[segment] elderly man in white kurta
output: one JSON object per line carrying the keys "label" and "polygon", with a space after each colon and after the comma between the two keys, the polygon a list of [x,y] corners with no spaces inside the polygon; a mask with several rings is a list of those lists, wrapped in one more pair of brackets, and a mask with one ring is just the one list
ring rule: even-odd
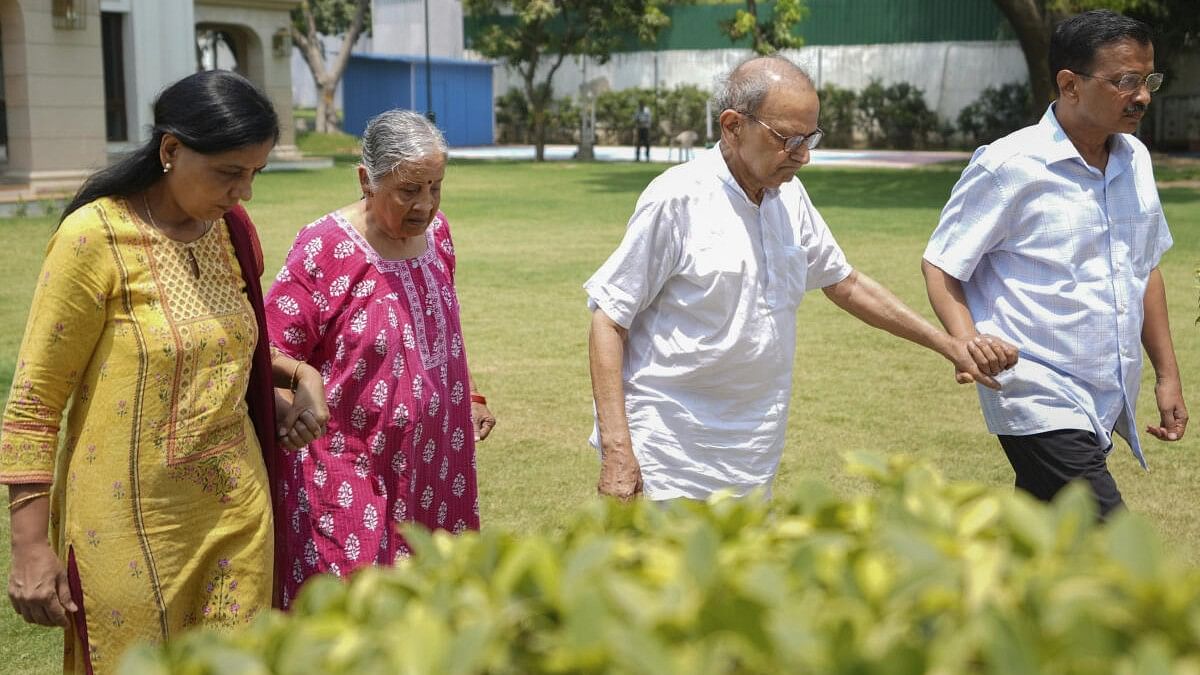
{"label": "elderly man in white kurta", "polygon": [[719,95],[721,144],[655,179],[641,196],[620,246],[585,285],[593,312],[590,351],[597,426],[591,442],[601,451],[600,493],[624,499],[643,493],[651,500],[704,499],[721,489],[739,495],[771,487],[784,447],[796,338],[795,312],[806,290],[821,288],[836,304],[861,320],[939,352],[955,364],[959,381],[997,386],[991,377],[1015,362],[1015,348],[988,337],[952,338],[925,321],[887,290],[851,267],[795,174],[819,140],[817,95],[807,74],[781,57],[754,58],[733,70]]}

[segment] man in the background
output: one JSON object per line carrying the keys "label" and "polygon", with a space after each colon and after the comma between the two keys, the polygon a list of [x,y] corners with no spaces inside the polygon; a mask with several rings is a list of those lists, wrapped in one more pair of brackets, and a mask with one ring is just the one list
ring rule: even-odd
{"label": "man in the background", "polygon": [[635,152],[635,161],[640,161],[641,148],[645,147],[646,161],[650,160],[650,136],[652,121],[652,116],[646,104],[642,103],[634,117],[637,134]]}

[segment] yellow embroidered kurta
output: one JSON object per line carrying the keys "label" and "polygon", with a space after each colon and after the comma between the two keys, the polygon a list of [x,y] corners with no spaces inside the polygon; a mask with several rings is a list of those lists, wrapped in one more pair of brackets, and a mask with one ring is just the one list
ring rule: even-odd
{"label": "yellow embroidered kurta", "polygon": [[[139,640],[163,641],[194,625],[238,626],[270,606],[273,550],[271,506],[265,467],[244,398],[258,329],[226,226],[219,222],[195,243],[179,244],[139,219],[123,200],[103,198],[76,211],[53,233],[37,286],[0,432],[0,484],[53,482],[51,538],[65,565],[72,550],[82,586],[90,658],[96,673],[112,672],[126,647]],[[85,654],[80,636],[70,628],[65,641],[65,670],[83,672]],[[64,435],[58,429],[65,410],[68,416]],[[201,277],[194,277],[193,255]]]}

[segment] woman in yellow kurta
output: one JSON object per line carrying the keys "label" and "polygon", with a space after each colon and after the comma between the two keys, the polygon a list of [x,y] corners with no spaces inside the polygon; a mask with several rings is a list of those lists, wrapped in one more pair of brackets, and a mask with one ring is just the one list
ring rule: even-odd
{"label": "woman in yellow kurta", "polygon": [[[272,498],[260,439],[248,409],[247,391],[260,334],[256,311],[257,274],[247,275],[230,216],[242,217],[237,202],[250,199],[250,186],[278,136],[277,120],[266,97],[237,74],[216,71],[189,76],[164,92],[155,105],[155,137],[129,159],[94,176],[79,192],[50,241],[31,310],[0,432],[0,483],[9,484],[14,554],[9,590],[15,609],[31,622],[64,626],[66,671],[110,672],[133,641],[163,641],[194,625],[237,626],[272,605],[273,542]],[[276,361],[269,368],[296,393],[296,408],[284,403],[282,436],[288,445],[304,444],[320,433],[325,416],[319,374],[291,360]],[[68,422],[60,439],[59,426],[65,410]]]}

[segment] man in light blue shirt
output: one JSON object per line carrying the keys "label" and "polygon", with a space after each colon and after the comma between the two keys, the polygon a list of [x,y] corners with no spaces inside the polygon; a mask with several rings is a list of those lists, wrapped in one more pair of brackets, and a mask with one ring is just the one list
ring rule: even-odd
{"label": "man in light blue shirt", "polygon": [[1145,466],[1134,418],[1142,368],[1141,345],[1146,349],[1157,376],[1155,392],[1161,420],[1145,430],[1160,440],[1177,441],[1185,434],[1187,414],[1168,321],[1163,280],[1157,265],[1172,242],[1162,211],[1147,150],[1133,135],[1163,75],[1153,72],[1153,46],[1147,25],[1108,11],[1090,11],[1067,20],[1055,27],[1049,57],[1058,97],[1038,123],[978,149],[952,193],[924,255],[923,269],[932,306],[949,333],[962,338],[980,332],[998,336],[1020,347],[1019,364],[995,376],[1003,388],[978,390],[988,430],[997,435],[1016,474],[1016,486],[1048,501],[1070,480],[1085,479],[1095,493],[1102,517],[1123,503],[1106,463],[1113,431],[1127,439],[1136,458]]}

